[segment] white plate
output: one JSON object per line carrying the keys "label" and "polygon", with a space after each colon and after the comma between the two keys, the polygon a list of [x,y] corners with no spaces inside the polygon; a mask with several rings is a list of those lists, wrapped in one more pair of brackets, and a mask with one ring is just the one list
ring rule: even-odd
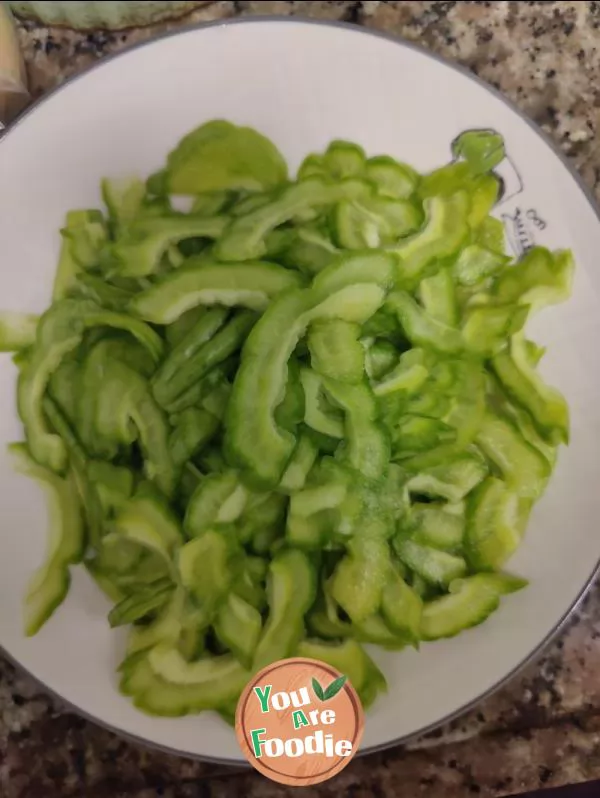
{"label": "white plate", "polygon": [[[536,509],[525,542],[511,563],[512,570],[531,579],[530,589],[506,599],[501,608],[485,625],[448,641],[423,646],[420,653],[375,653],[389,681],[389,697],[379,701],[368,717],[362,750],[386,745],[438,723],[485,694],[521,665],[562,621],[587,584],[600,554],[597,520],[600,515],[600,462],[595,448],[600,437],[600,371],[595,347],[600,337],[599,277],[600,226],[592,205],[573,175],[532,125],[485,85],[414,47],[355,28],[295,21],[259,20],[185,30],[112,58],[60,89],[28,113],[0,142],[0,304],[6,309],[41,311],[48,302],[59,246],[59,231],[66,209],[99,205],[99,178],[155,171],[180,137],[203,121],[219,117],[255,127],[273,139],[295,169],[304,155],[339,137],[359,141],[370,154],[392,154],[425,171],[450,159],[450,142],[462,129],[492,127],[504,134],[510,159],[500,166],[508,190],[499,211],[520,240],[573,248],[578,265],[573,298],[562,306],[542,312],[530,329],[536,339],[550,347],[541,370],[566,394],[572,413],[572,443],[562,454],[549,491]],[[42,501],[34,484],[11,472],[3,444],[22,436],[14,405],[15,371],[7,355],[0,362],[0,500],[3,508],[0,542],[0,643],[7,653],[53,691],[91,717],[119,731],[188,755],[240,761],[241,755],[232,731],[218,718],[208,714],[180,719],[152,719],[138,712],[117,692],[115,671],[124,641],[106,622],[107,603],[83,571],[77,568],[68,600],[36,638],[24,639],[21,624],[21,602],[28,578],[42,558],[46,525]]]}

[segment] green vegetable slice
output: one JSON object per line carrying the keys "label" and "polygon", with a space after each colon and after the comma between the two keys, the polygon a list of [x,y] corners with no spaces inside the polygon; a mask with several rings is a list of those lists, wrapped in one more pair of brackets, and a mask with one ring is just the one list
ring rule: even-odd
{"label": "green vegetable slice", "polygon": [[397,554],[405,565],[427,582],[442,587],[448,587],[452,581],[466,575],[467,567],[465,560],[461,557],[408,540],[400,540],[396,546]]}
{"label": "green vegetable slice", "polygon": [[567,300],[571,292],[574,269],[572,254],[566,250],[553,253],[541,247],[532,248],[514,267],[503,270],[496,279],[494,287],[495,298],[499,302],[507,303],[516,302],[530,306],[532,310],[539,310],[546,306]]}
{"label": "green vegetable slice", "polygon": [[421,597],[408,585],[396,571],[393,569],[383,590],[381,607],[383,618],[392,631],[414,646],[418,646],[420,635],[420,628],[423,604]]}
{"label": "green vegetable slice", "polygon": [[25,633],[29,636],[35,635],[66,597],[70,583],[69,566],[80,561],[84,551],[85,535],[78,492],[72,475],[62,478],[35,463],[29,455],[25,446],[21,444],[11,444],[10,450],[15,468],[21,473],[34,479],[44,488],[47,497],[49,520],[49,539],[44,563],[31,579],[27,591],[24,608],[25,618]]}
{"label": "green vegetable slice", "polygon": [[183,544],[183,536],[177,519],[164,498],[150,484],[143,484],[129,501],[125,502],[119,510],[111,527],[115,536],[122,536],[126,539],[152,550],[162,557],[170,567],[173,553]]}
{"label": "green vegetable slice", "polygon": [[184,524],[188,536],[193,537],[199,536],[206,529],[215,524],[231,523],[240,517],[246,505],[248,498],[248,490],[241,484],[237,472],[229,470],[222,473],[214,473],[209,475],[201,481],[188,503]]}
{"label": "green vegetable slice", "polygon": [[492,362],[492,366],[507,394],[531,414],[534,423],[543,437],[549,442],[555,445],[568,442],[569,430],[568,408],[566,402],[557,389],[547,385],[529,361],[525,341],[521,336],[513,336],[508,349],[496,355]]}
{"label": "green vegetable slice", "polygon": [[5,352],[17,352],[34,344],[39,317],[33,314],[29,314],[5,311],[0,314],[0,351]]}
{"label": "green vegetable slice", "polygon": [[303,553],[294,549],[287,549],[276,555],[269,566],[267,593],[269,612],[263,631],[255,651],[252,669],[257,670],[272,662],[292,655],[303,635],[303,617],[313,603],[315,595],[315,576],[312,565]]}
{"label": "green vegetable slice", "polygon": [[225,216],[205,217],[183,216],[172,216],[170,217],[155,217],[140,220],[129,225],[126,231],[111,247],[111,253],[117,274],[129,277],[141,278],[156,273],[159,269],[161,259],[169,247],[187,239],[202,238],[217,239],[227,227],[228,220]]}
{"label": "green vegetable slice", "polygon": [[[153,395],[163,407],[169,407],[183,394],[190,389],[217,366],[226,361],[240,349],[256,320],[255,314],[250,311],[243,311],[236,314],[222,325],[222,309],[215,308],[202,317],[199,324],[188,334],[163,362],[156,373],[153,382]],[[212,319],[212,314],[221,317]]]}
{"label": "green vegetable slice", "polygon": [[[488,472],[488,468],[482,458],[475,454],[465,453],[445,463],[423,468],[418,473],[411,477],[407,483],[408,490],[413,493],[442,498],[452,502],[457,502],[461,500],[474,488],[481,482]],[[407,466],[414,465],[414,461],[408,461]]]}
{"label": "green vegetable slice", "polygon": [[416,189],[419,179],[417,172],[406,164],[399,162],[388,156],[376,156],[369,159],[366,164],[366,175],[377,187],[379,193],[383,195],[401,199],[408,198]]}
{"label": "green vegetable slice", "polygon": [[390,248],[399,258],[398,282],[403,287],[411,289],[426,275],[426,271],[435,263],[456,253],[464,242],[468,233],[467,219],[468,203],[466,195],[461,191],[449,197],[432,197],[425,200],[424,205],[426,220],[421,230]]}
{"label": "green vegetable slice", "polygon": [[424,604],[421,625],[421,636],[423,640],[435,640],[441,638],[452,637],[464,630],[482,623],[493,612],[499,607],[501,596],[519,590],[526,586],[526,581],[501,574],[478,574],[467,578],[458,580],[450,585],[450,594]]}
{"label": "green vegetable slice", "polygon": [[130,304],[130,309],[136,316],[156,324],[171,324],[185,312],[199,305],[211,305],[240,306],[259,311],[264,310],[275,295],[299,285],[300,279],[298,275],[273,264],[261,262],[240,264],[206,264],[196,266],[192,263],[165,278],[136,296]]}
{"label": "green vegetable slice", "polygon": [[138,178],[132,177],[119,179],[102,179],[101,184],[102,197],[109,213],[109,218],[115,232],[118,233],[122,228],[126,228],[135,221],[142,208],[145,197],[145,184]]}
{"label": "green vegetable slice", "polygon": [[168,156],[166,179],[169,190],[176,194],[197,194],[210,191],[233,190],[259,191],[275,187],[285,182],[287,177],[287,164],[270,140],[251,128],[236,126],[225,120],[216,120],[204,124],[188,134]]}
{"label": "green vegetable slice", "polygon": [[[317,320],[336,318],[351,322],[359,322],[370,316],[383,300],[383,290],[375,281],[379,279],[384,282],[391,279],[392,265],[389,259],[380,255],[366,256],[361,254],[339,264],[334,264],[316,278],[311,289],[288,292],[273,304],[254,327],[244,348],[241,366],[237,373],[226,419],[226,445],[232,458],[241,466],[249,471],[254,482],[265,487],[273,487],[278,484],[294,449],[296,439],[289,431],[278,428],[274,418],[274,410],[282,394],[286,380],[287,362],[307,326]],[[365,285],[356,282],[355,271],[372,266],[371,274],[363,272],[362,281],[373,280]]]}
{"label": "green vegetable slice", "polygon": [[477,437],[477,442],[484,453],[499,471],[509,486],[522,498],[535,500],[542,494],[550,474],[549,462],[532,446],[526,442],[510,421],[487,413]]}
{"label": "green vegetable slice", "polygon": [[41,402],[49,380],[66,355],[79,345],[86,329],[101,326],[120,328],[134,335],[153,357],[158,358],[162,351],[162,342],[158,335],[144,323],[125,315],[104,310],[92,302],[65,299],[57,302],[40,318],[36,334],[36,342],[30,357],[19,378],[18,393],[19,412],[25,426],[28,442],[32,456],[41,464],[59,473],[65,469],[66,452],[59,438],[48,431],[41,408]]}
{"label": "green vegetable slice", "polygon": [[365,181],[353,178],[333,183],[318,177],[311,177],[286,188],[270,202],[234,220],[217,244],[216,253],[222,261],[244,261],[262,257],[266,250],[265,238],[272,230],[305,211],[333,205],[344,199],[353,199],[363,197],[370,193],[370,185]]}
{"label": "green vegetable slice", "polygon": [[232,651],[243,666],[247,668],[251,667],[253,655],[258,643],[262,628],[262,619],[259,611],[236,594],[231,593],[218,611],[215,621],[215,632],[218,638],[224,646]]}
{"label": "green vegetable slice", "polygon": [[414,503],[411,508],[410,521],[410,530],[415,541],[439,549],[451,551],[460,549],[464,539],[465,527],[464,506],[461,502],[454,504],[441,504],[430,503],[424,504]]}
{"label": "green vegetable slice", "polygon": [[62,240],[61,249],[57,271],[54,282],[53,297],[54,301],[67,297],[74,286],[76,278],[83,269],[96,265],[100,258],[100,253],[106,241],[106,226],[101,212],[97,210],[77,210],[66,213],[65,227],[61,230]]}
{"label": "green vegetable slice", "polygon": [[468,517],[465,542],[468,560],[472,567],[478,570],[492,570],[502,567],[517,548],[521,541],[531,505],[528,501],[522,499],[515,490],[511,490],[503,481],[494,477],[488,477],[472,494],[468,503]]}
{"label": "green vegetable slice", "polygon": [[474,175],[490,171],[504,159],[505,155],[504,143],[501,135],[492,130],[470,130],[462,133],[455,140],[452,145],[453,154],[457,157],[464,157]]}
{"label": "green vegetable slice", "polygon": [[153,582],[123,599],[110,611],[108,618],[111,627],[115,627],[136,622],[151,613],[162,608],[167,602],[173,589],[173,585],[169,578]]}
{"label": "green vegetable slice", "polygon": [[356,537],[348,544],[348,552],[338,565],[332,577],[331,586],[331,595],[347,614],[353,622],[358,623],[365,620],[377,610],[380,604],[383,590],[390,567],[390,555],[387,541],[376,538],[362,538]]}

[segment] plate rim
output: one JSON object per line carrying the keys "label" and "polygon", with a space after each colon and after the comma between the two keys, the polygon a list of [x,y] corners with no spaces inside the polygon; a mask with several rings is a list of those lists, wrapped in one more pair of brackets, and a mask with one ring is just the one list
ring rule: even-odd
{"label": "plate rim", "polygon": [[[61,83],[33,101],[7,127],[0,126],[0,146],[26,118],[68,86],[113,60],[126,56],[131,52],[163,40],[211,28],[270,23],[327,27],[379,38],[416,52],[458,73],[477,84],[498,99],[518,116],[548,147],[574,180],[600,224],[600,207],[581,175],[547,133],[501,91],[465,66],[399,35],[344,21],[274,15],[257,15],[249,17],[235,17],[196,23],[180,28],[163,32],[149,39],[134,43],[121,50],[107,55],[67,78]],[[600,572],[600,555],[575,599],[552,628],[515,667],[481,694],[436,721],[421,728],[388,741],[360,749],[356,754],[360,757],[394,748],[426,735],[464,715],[504,687],[538,658],[565,627],[582,604]],[[18,671],[25,674],[41,687],[55,701],[61,704],[69,711],[126,740],[153,750],[209,764],[226,766],[235,771],[247,771],[251,766],[246,761],[224,757],[217,757],[184,751],[123,730],[78,707],[33,674],[0,644],[0,654]]]}

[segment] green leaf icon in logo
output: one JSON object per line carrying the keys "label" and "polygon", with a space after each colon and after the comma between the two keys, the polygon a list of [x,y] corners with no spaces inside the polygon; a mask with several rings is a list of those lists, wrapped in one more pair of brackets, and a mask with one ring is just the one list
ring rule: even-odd
{"label": "green leaf icon in logo", "polygon": [[324,702],[333,698],[340,692],[347,680],[347,675],[343,675],[335,679],[324,691],[316,678],[312,677],[312,684],[313,690],[318,699]]}
{"label": "green leaf icon in logo", "polygon": [[342,675],[334,680],[326,689],[324,692],[324,700],[326,701],[332,698],[340,692],[347,680],[347,675]]}
{"label": "green leaf icon in logo", "polygon": [[324,701],[325,699],[323,690],[317,679],[313,677],[312,680],[312,684],[313,690],[315,694],[319,700]]}

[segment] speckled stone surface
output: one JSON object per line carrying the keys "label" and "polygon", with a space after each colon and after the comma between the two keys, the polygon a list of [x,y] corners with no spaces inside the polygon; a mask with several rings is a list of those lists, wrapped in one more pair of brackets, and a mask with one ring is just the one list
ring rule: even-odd
{"label": "speckled stone surface", "polygon": [[[238,15],[263,14],[292,14],[346,21],[401,35],[464,65],[501,90],[550,134],[581,172],[587,184],[600,198],[600,2],[214,2],[175,22],[118,33],[76,33],[24,23],[19,26],[32,92],[36,97],[102,57],[166,29]],[[503,689],[459,720],[405,748],[357,759],[331,783],[302,791],[307,797],[340,795],[427,798],[496,798],[533,789],[600,778],[600,588],[594,589],[564,632],[542,657]],[[5,798],[170,798],[282,796],[291,792],[250,773],[197,763],[152,751],[121,739],[68,712],[28,678],[0,659],[0,794]]]}

